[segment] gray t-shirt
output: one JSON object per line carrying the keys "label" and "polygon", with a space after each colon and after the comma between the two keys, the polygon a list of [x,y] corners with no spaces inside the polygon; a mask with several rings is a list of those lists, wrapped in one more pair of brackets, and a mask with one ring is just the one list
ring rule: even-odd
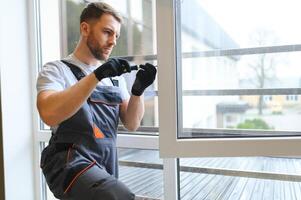
{"label": "gray t-shirt", "polygon": [[[47,90],[61,91],[73,85],[78,82],[76,78],[71,71],[70,68],[60,61],[49,62],[44,65],[42,71],[39,73],[37,81],[37,93]],[[83,73],[87,75],[93,72],[99,65],[95,66],[90,66],[84,63],[79,60],[72,54],[67,57],[62,60],[64,60],[77,66],[83,71]],[[114,80],[118,80],[119,83],[119,87],[121,91],[121,96],[122,100],[128,100],[130,96],[127,89],[125,79],[121,76],[113,77]],[[112,86],[112,82],[109,78],[105,78],[98,83],[99,85],[108,86]]]}

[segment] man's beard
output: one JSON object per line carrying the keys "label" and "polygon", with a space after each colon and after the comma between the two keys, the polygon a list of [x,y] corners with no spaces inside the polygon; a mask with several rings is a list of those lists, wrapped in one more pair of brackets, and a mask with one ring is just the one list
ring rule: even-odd
{"label": "man's beard", "polygon": [[92,34],[94,33],[92,33],[88,36],[87,41],[87,45],[90,51],[95,58],[99,60],[103,60],[107,59],[103,56],[103,52],[102,50],[98,44],[98,43],[94,38]]}

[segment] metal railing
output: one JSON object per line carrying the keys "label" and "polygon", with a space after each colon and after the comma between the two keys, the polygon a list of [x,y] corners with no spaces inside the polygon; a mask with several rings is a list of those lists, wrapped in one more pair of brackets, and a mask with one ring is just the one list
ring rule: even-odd
{"label": "metal railing", "polygon": [[[271,172],[262,172],[249,170],[227,169],[219,168],[207,167],[185,166],[180,166],[180,171],[182,172],[199,173],[210,174],[228,176],[238,177],[251,178],[261,179],[276,180],[282,181],[301,182],[301,175]],[[158,169],[162,170],[163,168],[163,164],[157,163],[150,163],[131,161],[119,160],[119,164],[122,166],[133,167],[141,168],[154,169]]]}

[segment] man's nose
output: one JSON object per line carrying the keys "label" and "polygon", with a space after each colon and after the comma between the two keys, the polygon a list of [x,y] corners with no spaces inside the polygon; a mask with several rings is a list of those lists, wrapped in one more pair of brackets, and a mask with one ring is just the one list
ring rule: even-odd
{"label": "man's nose", "polygon": [[113,37],[110,37],[109,42],[112,46],[115,46],[117,42],[117,40],[115,36],[111,36]]}

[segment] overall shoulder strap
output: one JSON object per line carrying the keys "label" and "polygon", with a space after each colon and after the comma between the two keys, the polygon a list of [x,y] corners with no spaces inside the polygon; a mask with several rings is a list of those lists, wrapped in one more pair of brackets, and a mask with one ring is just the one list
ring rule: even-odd
{"label": "overall shoulder strap", "polygon": [[[74,75],[77,79],[78,81],[82,79],[84,76],[85,78],[85,75],[79,67],[75,65],[64,60],[61,60],[61,62],[62,62],[68,66]],[[119,83],[118,80],[113,80],[110,76],[111,83],[112,81],[113,86],[119,87]]]}
{"label": "overall shoulder strap", "polygon": [[79,67],[66,61],[62,60],[60,61],[62,62],[68,66],[78,81],[82,79],[84,76],[85,78],[85,75]]}

